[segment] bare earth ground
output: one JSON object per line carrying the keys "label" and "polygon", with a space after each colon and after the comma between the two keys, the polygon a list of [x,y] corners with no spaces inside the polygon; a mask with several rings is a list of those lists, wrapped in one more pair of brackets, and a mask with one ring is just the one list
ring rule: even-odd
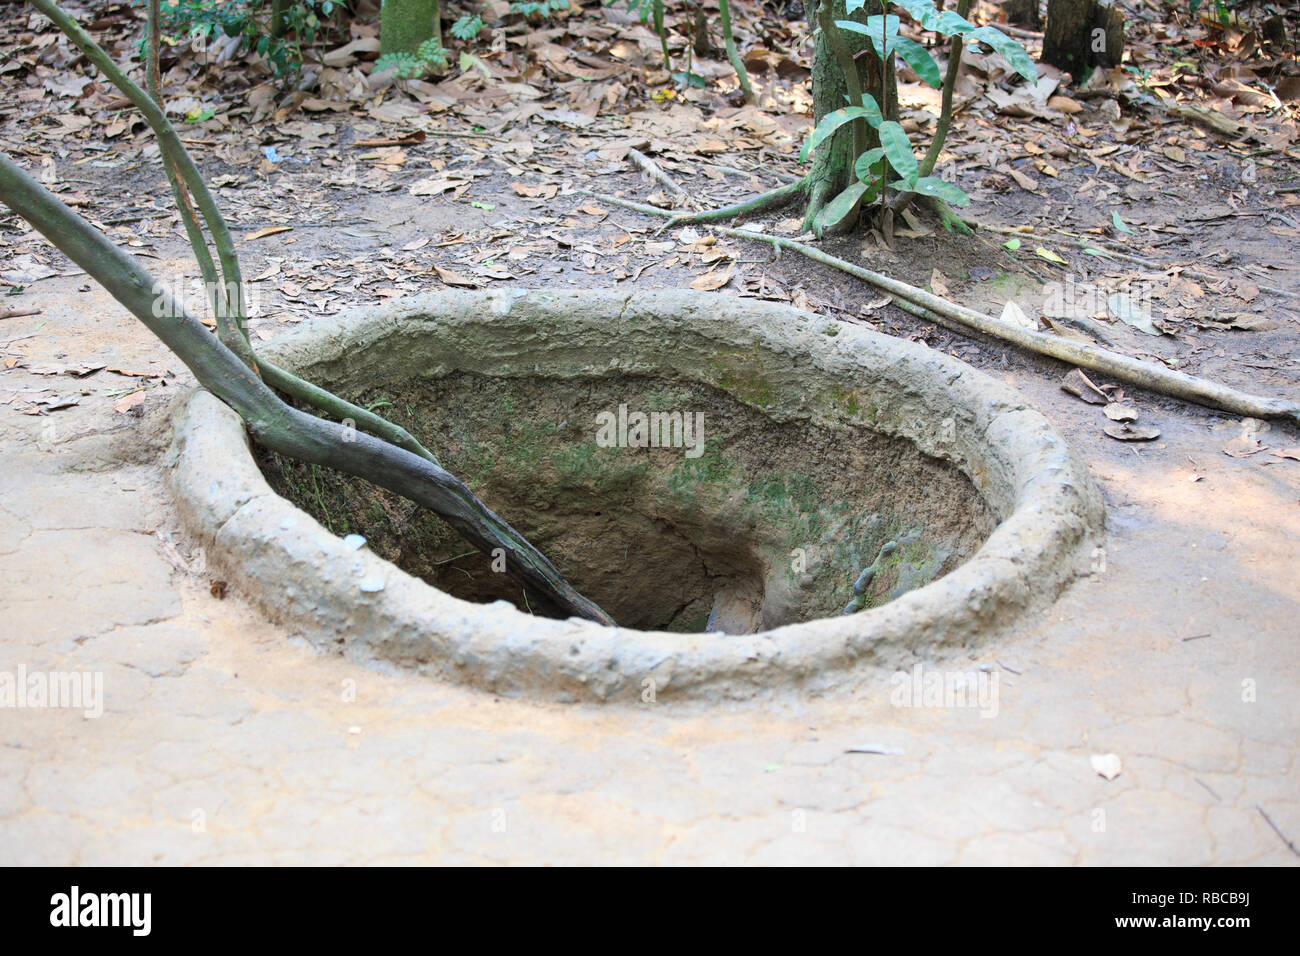
{"label": "bare earth ground", "polygon": [[[1106,498],[1108,543],[1104,570],[1078,582],[1041,618],[962,657],[924,657],[924,666],[999,675],[998,711],[891,707],[889,673],[869,696],[788,697],[752,706],[632,702],[602,707],[540,704],[364,669],[316,653],[258,617],[239,593],[213,597],[161,481],[170,404],[193,378],[110,298],[11,219],[0,221],[0,271],[35,253],[56,272],[3,299],[5,307],[40,312],[0,321],[0,669],[103,671],[107,706],[99,720],[72,711],[0,709],[0,859],[7,863],[807,863],[1296,864],[1300,839],[1300,654],[1300,463],[1271,453],[1300,445],[1297,429],[1276,424],[1260,437],[1265,450],[1238,459],[1222,451],[1242,430],[1240,420],[1130,389],[1126,401],[1162,433],[1155,443],[1119,443],[1100,432],[1107,419],[1057,387],[1067,367],[933,329],[890,307],[863,309],[879,297],[846,277],[761,246],[725,241],[722,259],[639,216],[571,195],[525,198],[509,184],[579,186],[641,198],[653,188],[618,162],[580,157],[574,129],[534,116],[518,140],[567,150],[551,169],[518,171],[494,139],[429,140],[381,175],[348,142],[396,131],[378,121],[331,117],[340,140],[295,139],[279,151],[316,161],[258,169],[200,155],[206,175],[238,179],[220,192],[241,237],[278,221],[294,230],[239,243],[265,312],[252,326],[262,340],[316,312],[460,281],[497,286],[683,286],[706,271],[734,270],[721,294],[768,294],[943,348],[1022,390],[1086,458]],[[1240,184],[1240,159],[1209,138],[1207,163],[1150,182],[1074,166],[1033,196],[964,171],[980,219],[1015,227],[1030,215],[1071,228],[1109,223],[1112,205],[1079,199],[1082,187],[1127,198],[1121,211],[1168,260],[1225,262],[1237,284],[1208,285],[1171,336],[1144,337],[1115,321],[1103,326],[1118,345],[1257,392],[1293,395],[1300,379],[1294,302],[1251,294],[1250,281],[1296,290],[1295,241],[1263,213],[1296,214],[1263,184],[1294,180],[1295,164],[1275,156],[1254,187]],[[922,285],[939,269],[954,299],[996,311],[1010,294],[1005,274],[1060,278],[1047,261],[941,232],[886,248],[868,237],[834,242],[830,248]],[[103,221],[167,204],[157,166],[83,164],[71,172]],[[118,226],[161,278],[176,276],[186,253],[173,221]],[[1262,331],[1202,330],[1191,314],[1263,314],[1279,324]],[[415,181],[471,170],[472,191],[412,197]],[[710,200],[744,196],[745,180],[710,181]],[[1092,756],[1117,755],[1123,772],[1109,781],[1093,770]],[[73,150],[55,160],[60,172],[98,150]],[[1097,266],[1071,254],[1075,274]]]}

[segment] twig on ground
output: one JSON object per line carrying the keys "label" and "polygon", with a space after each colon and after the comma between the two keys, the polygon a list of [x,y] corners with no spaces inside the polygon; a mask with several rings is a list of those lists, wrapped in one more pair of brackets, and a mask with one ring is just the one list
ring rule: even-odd
{"label": "twig on ground", "polygon": [[32,316],[41,314],[41,309],[29,309],[25,310],[15,309],[13,310],[0,311],[0,320],[21,317]]}
{"label": "twig on ground", "polygon": [[711,162],[707,162],[705,166],[727,173],[731,173],[736,175],[749,176],[767,175],[783,183],[791,183],[799,181],[801,177],[797,177],[780,171],[764,169],[745,170],[737,167],[728,166]]}
{"label": "twig on ground", "polygon": [[1285,844],[1290,851],[1297,856],[1300,856],[1300,848],[1289,838],[1285,834],[1276,824],[1260,804],[1255,807],[1270,827]]}
{"label": "twig on ground", "polygon": [[628,148],[627,155],[634,163],[655,180],[682,198],[690,200],[689,194],[656,163],[649,157],[635,148]]}
{"label": "twig on ground", "polygon": [[808,179],[801,179],[731,205],[701,212],[684,214],[608,195],[585,190],[574,190],[596,199],[647,214],[670,217],[673,221],[667,225],[700,224],[771,212],[789,205],[803,195],[807,187]]}

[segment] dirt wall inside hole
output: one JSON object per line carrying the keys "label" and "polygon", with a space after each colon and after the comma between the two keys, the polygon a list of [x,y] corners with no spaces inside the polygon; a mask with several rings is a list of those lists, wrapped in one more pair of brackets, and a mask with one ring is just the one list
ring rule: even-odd
{"label": "dirt wall inside hole", "polygon": [[[739,634],[839,613],[852,596],[852,582],[887,540],[899,543],[873,582],[865,606],[878,606],[949,571],[977,548],[997,522],[966,478],[944,462],[925,456],[909,443],[861,428],[825,429],[796,422],[778,423],[716,390],[683,380],[626,376],[584,379],[504,378],[458,373],[438,378],[419,378],[348,397],[406,427],[494,510],[524,533],[573,583],[627,627],[684,631],[720,630]],[[444,591],[475,602],[503,599],[531,611],[529,596],[435,517],[383,489],[320,468],[283,461],[259,451],[259,461],[273,488],[337,534],[361,533],[375,552]],[[703,444],[686,447],[601,447],[599,412],[617,419],[620,405],[633,413],[703,414]]]}

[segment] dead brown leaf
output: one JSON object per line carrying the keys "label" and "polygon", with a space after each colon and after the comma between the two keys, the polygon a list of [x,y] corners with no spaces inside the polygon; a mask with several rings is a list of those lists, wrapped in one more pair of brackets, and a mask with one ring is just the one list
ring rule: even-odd
{"label": "dead brown leaf", "polygon": [[1248,433],[1237,437],[1228,442],[1223,448],[1224,453],[1235,458],[1247,458],[1265,449],[1260,440],[1254,433]]}
{"label": "dead brown leaf", "polygon": [[113,406],[114,411],[120,413],[127,413],[132,409],[143,404],[147,397],[147,392],[143,390],[138,390],[123,396],[116,401]]}
{"label": "dead brown leaf", "polygon": [[700,291],[714,291],[722,288],[731,282],[733,268],[729,266],[725,271],[709,271],[698,277],[691,284],[691,288]]}
{"label": "dead brown leaf", "polygon": [[430,177],[414,182],[407,191],[413,196],[432,196],[439,195],[449,190],[468,184],[468,180],[445,177]]}
{"label": "dead brown leaf", "polygon": [[530,185],[520,182],[511,182],[510,187],[520,197],[531,198],[552,199],[558,192],[559,186],[552,184]]}
{"label": "dead brown leaf", "polygon": [[269,226],[248,234],[244,237],[244,241],[253,241],[258,239],[292,230],[292,227],[284,225],[278,225],[274,226]]}
{"label": "dead brown leaf", "polygon": [[476,280],[440,266],[434,266],[435,272],[446,285],[470,288],[476,288],[481,284]]}
{"label": "dead brown leaf", "polygon": [[1104,434],[1121,441],[1149,441],[1160,437],[1160,431],[1154,427],[1144,426],[1134,426],[1125,423],[1103,427]]}
{"label": "dead brown leaf", "polygon": [[1105,405],[1110,404],[1110,398],[1085,375],[1082,370],[1076,368],[1062,378],[1061,389],[1091,404],[1098,405]]}

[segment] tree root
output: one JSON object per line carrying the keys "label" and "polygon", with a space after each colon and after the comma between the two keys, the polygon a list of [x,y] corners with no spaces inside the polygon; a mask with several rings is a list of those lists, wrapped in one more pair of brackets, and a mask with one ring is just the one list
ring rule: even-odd
{"label": "tree root", "polygon": [[675,224],[703,224],[773,212],[790,205],[803,197],[807,189],[809,180],[805,178],[792,183],[788,183],[740,202],[716,209],[703,211],[687,217],[681,217]]}
{"label": "tree root", "polygon": [[[1079,249],[1094,248],[1110,257],[1158,271],[1178,270],[1183,274],[1211,282],[1226,281],[1228,277],[1189,267],[1181,267],[1176,264],[1164,265],[1151,259],[1139,256],[1098,238],[1086,236],[1058,228],[1053,231],[1079,241]],[[961,220],[976,229],[1017,237],[1033,237],[1041,241],[1042,237],[1036,234],[977,222],[973,220]],[[1252,282],[1262,292],[1280,297],[1300,300],[1300,293]]]}
{"label": "tree root", "polygon": [[963,332],[971,329],[1030,351],[1095,371],[1140,387],[1196,404],[1257,418],[1287,418],[1300,423],[1300,402],[1257,396],[1195,376],[1165,368],[1096,346],[1030,330],[959,305],[908,284],[849,262],[797,241],[743,230],[718,227],[719,231],[732,236],[768,243],[779,248],[786,248],[861,279],[890,294],[897,305],[906,302],[912,306],[909,311]]}
{"label": "tree root", "polygon": [[[1257,418],[1286,418],[1300,423],[1300,402],[1257,396],[1195,376],[1165,368],[1090,344],[1077,342],[1044,333],[1032,331],[954,303],[903,282],[846,261],[798,241],[746,230],[717,226],[717,231],[734,237],[767,243],[779,249],[788,249],[857,277],[889,294],[894,303],[920,316],[966,334],[972,330],[1030,351],[1103,374],[1149,390],[1203,406]],[[628,204],[613,197],[602,197],[652,215],[672,216],[671,212],[640,204]]]}
{"label": "tree root", "polygon": [[345,400],[263,359],[259,363],[259,369],[265,382],[272,387],[342,422],[351,420],[355,426],[440,467],[438,459],[402,427],[367,410]]}
{"label": "tree root", "polygon": [[[164,113],[157,65],[159,0],[148,0],[146,93],[52,0],[31,0],[140,111],[157,137],[164,168],[207,288],[219,331],[216,340],[135,261],[0,153],[0,199],[103,286],[186,364],[203,386],[239,413],[252,437],[267,448],[306,463],[324,465],[372,482],[433,511],[483,553],[504,553],[506,571],[550,609],[611,625],[613,621],[598,606],[578,593],[526,539],[477,499],[467,486],[442,468],[434,456],[401,427],[271,364],[258,362],[248,339],[242,277],[231,233],[200,173]],[[271,386],[340,420],[341,425],[302,411],[280,400]],[[203,234],[205,224],[218,253],[215,262]],[[217,261],[224,281],[217,282]]]}
{"label": "tree root", "polygon": [[286,405],[247,364],[168,294],[157,294],[158,285],[140,264],[0,153],[0,200],[31,225],[103,287],[183,361],[202,385],[240,414],[254,440],[268,449],[306,463],[325,466],[375,483],[435,512],[484,554],[501,547],[506,557],[506,572],[560,612],[610,625],[614,622],[598,606],[578,593],[542,554],[505,521],[483,505],[463,483],[430,460],[359,430],[350,434],[334,423]]}
{"label": "tree root", "polygon": [[665,228],[681,225],[709,223],[772,212],[790,205],[804,196],[810,181],[805,177],[726,207],[689,214],[681,214],[654,206],[587,190],[576,190],[597,200],[649,215],[666,216],[672,220]]}

